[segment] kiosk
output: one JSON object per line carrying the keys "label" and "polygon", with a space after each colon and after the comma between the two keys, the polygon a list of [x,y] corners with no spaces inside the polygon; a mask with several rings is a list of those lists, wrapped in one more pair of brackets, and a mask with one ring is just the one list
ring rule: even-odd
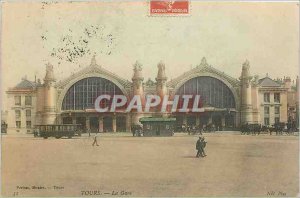
{"label": "kiosk", "polygon": [[176,120],[176,118],[155,117],[154,117],[144,117],[139,120],[142,123],[143,127],[143,136],[173,136],[174,132],[174,128]]}

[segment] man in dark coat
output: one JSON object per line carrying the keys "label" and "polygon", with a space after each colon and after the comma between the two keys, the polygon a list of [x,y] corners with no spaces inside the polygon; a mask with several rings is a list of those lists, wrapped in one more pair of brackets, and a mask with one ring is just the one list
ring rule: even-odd
{"label": "man in dark coat", "polygon": [[202,157],[202,141],[201,143],[202,138],[200,136],[196,143],[196,148],[197,152],[196,157],[199,158],[201,154]]}
{"label": "man in dark coat", "polygon": [[203,157],[207,156],[205,153],[204,149],[206,145],[207,142],[205,141],[204,136],[201,140],[202,151],[201,156]]}

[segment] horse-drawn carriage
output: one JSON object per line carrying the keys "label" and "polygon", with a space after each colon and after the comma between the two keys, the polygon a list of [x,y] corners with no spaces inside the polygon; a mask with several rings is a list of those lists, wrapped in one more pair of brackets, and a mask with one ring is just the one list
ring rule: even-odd
{"label": "horse-drawn carriage", "polygon": [[214,124],[213,123],[209,123],[209,124],[203,126],[203,131],[206,132],[216,132],[216,128]]}
{"label": "horse-drawn carriage", "polygon": [[245,134],[250,135],[248,134],[257,135],[255,134],[259,135],[263,130],[263,128],[261,124],[253,123],[245,123],[247,124],[243,124],[241,127],[241,134],[243,135]]}
{"label": "horse-drawn carriage", "polygon": [[283,133],[286,133],[287,135],[291,135],[295,132],[299,130],[298,129],[294,127],[294,128],[288,123],[281,122],[277,122],[271,126],[267,126],[259,124],[255,124],[247,123],[242,125],[241,128],[241,134],[245,134],[250,135],[248,134],[257,135],[255,134],[259,135],[261,132],[265,132],[270,134],[271,136],[275,131],[276,135],[283,135]]}

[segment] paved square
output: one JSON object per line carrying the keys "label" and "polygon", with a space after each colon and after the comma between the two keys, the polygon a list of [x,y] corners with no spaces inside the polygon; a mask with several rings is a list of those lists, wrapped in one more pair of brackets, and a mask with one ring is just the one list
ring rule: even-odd
{"label": "paved square", "polygon": [[100,147],[91,147],[93,139],[85,136],[72,139],[44,139],[29,137],[2,136],[2,194],[8,196],[16,195],[21,196],[83,196],[121,196],[125,195],[136,196],[266,196],[270,195],[281,196],[294,196],[298,195],[299,175],[298,166],[299,168],[298,136],[249,136],[232,133],[224,133],[204,134],[208,143],[206,148],[207,158],[195,158],[196,151],[195,146],[198,136],[188,136],[180,133],[172,137],[131,137],[127,134],[121,135],[116,134],[112,135],[106,134],[99,137]]}

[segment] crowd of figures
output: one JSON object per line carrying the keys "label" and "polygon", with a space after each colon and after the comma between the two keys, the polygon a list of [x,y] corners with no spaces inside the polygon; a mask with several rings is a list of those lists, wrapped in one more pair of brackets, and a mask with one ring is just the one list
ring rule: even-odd
{"label": "crowd of figures", "polygon": [[181,132],[187,132],[189,136],[190,135],[194,135],[197,134],[202,135],[203,132],[215,132],[223,129],[219,128],[221,127],[217,127],[213,124],[209,124],[201,126],[199,125],[183,125],[177,126],[176,131]]}
{"label": "crowd of figures", "polygon": [[[295,124],[289,123],[284,123],[280,122],[275,124],[271,126],[266,126],[259,124],[253,124],[247,123],[241,126],[240,129],[242,135],[259,135],[262,133],[267,133],[271,135],[275,134],[278,135],[284,135],[282,134],[292,135],[295,133],[293,132],[298,132],[298,129]],[[179,132],[183,132],[188,134],[189,135],[201,135],[204,133],[210,133],[223,130],[219,127],[217,127],[213,124],[208,124],[203,126],[197,125],[183,125],[177,126],[176,131]],[[143,130],[142,126],[138,125],[134,125],[131,129],[133,136],[137,136],[138,137],[143,136]]]}
{"label": "crowd of figures", "polygon": [[142,126],[138,125],[132,125],[131,127],[131,131],[133,135],[134,136],[135,136],[139,137],[144,136],[143,131],[143,130]]}
{"label": "crowd of figures", "polygon": [[293,132],[298,132],[298,130],[295,123],[290,122],[288,123],[278,122],[280,123],[275,123],[274,125],[270,126],[266,126],[259,124],[251,124],[247,123],[243,125],[242,125],[240,130],[242,135],[260,135],[263,131],[264,133],[268,133],[271,135],[275,134],[278,135],[282,135],[285,133],[288,135],[292,135],[295,133]]}

